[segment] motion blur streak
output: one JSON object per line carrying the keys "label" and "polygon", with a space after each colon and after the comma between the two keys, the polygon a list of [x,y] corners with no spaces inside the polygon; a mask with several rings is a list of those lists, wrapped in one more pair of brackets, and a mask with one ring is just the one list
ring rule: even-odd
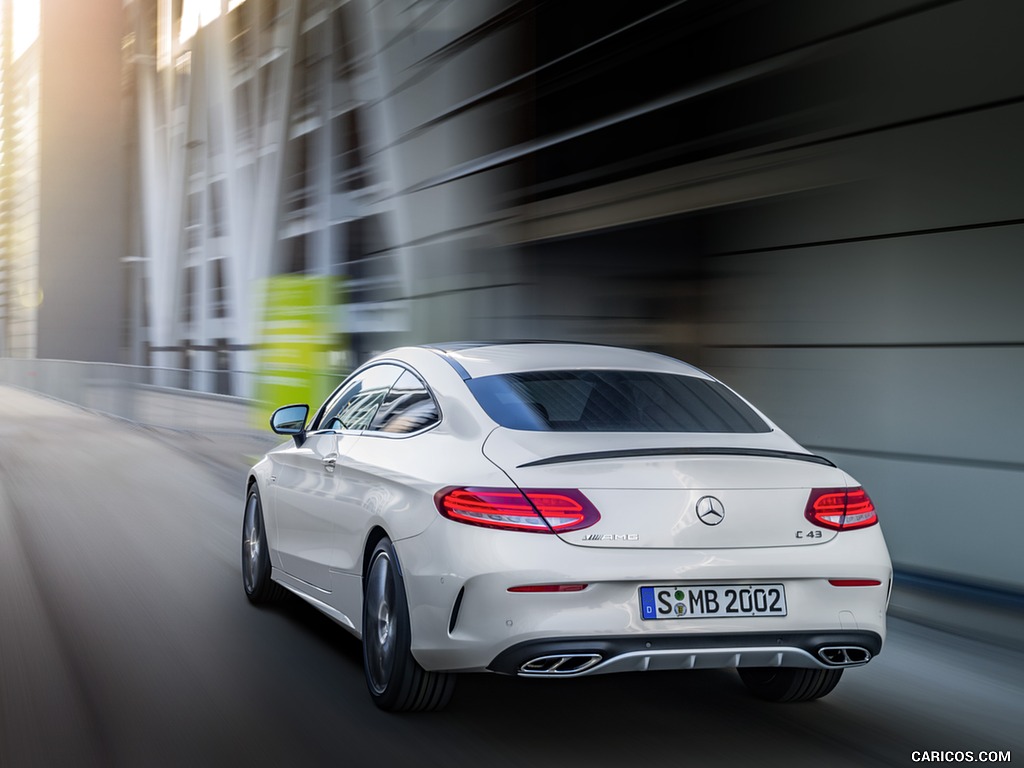
{"label": "motion blur streak", "polygon": [[[514,680],[495,676],[468,677],[445,714],[398,718],[378,712],[364,691],[359,648],[346,632],[302,605],[256,610],[241,595],[238,543],[242,509],[238,500],[244,462],[230,439],[146,430],[14,389],[0,386],[0,766],[324,765],[451,766],[594,766],[634,764],[640,752],[653,765],[676,765],[681,749],[695,765],[767,763],[791,766],[905,765],[914,749],[1024,750],[1019,725],[1024,717],[1024,655],[895,620],[888,643],[878,660],[847,678],[827,702],[781,708],[743,697],[731,671],[698,671],[659,676],[636,674],[575,681]],[[559,731],[507,728],[540,700],[560,715]]]}

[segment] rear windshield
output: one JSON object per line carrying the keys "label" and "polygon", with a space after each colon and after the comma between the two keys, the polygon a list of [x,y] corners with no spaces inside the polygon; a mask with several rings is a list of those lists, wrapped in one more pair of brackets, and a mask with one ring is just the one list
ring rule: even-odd
{"label": "rear windshield", "polygon": [[743,433],[767,432],[771,429],[749,406],[719,382],[682,375],[638,371],[572,370],[513,373],[470,379],[466,383],[488,415],[502,426],[518,430],[588,432],[664,432]]}

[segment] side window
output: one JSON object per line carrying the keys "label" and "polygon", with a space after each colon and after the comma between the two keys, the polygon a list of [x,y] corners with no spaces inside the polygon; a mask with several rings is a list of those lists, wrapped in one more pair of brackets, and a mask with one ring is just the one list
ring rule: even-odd
{"label": "side window", "polygon": [[392,387],[378,409],[369,427],[370,431],[398,434],[406,434],[423,429],[439,421],[440,415],[437,405],[423,383],[409,371],[405,371]]}
{"label": "side window", "polygon": [[356,375],[326,407],[317,428],[323,430],[364,430],[370,423],[393,383],[403,374],[403,369],[395,365],[382,364],[373,366]]}

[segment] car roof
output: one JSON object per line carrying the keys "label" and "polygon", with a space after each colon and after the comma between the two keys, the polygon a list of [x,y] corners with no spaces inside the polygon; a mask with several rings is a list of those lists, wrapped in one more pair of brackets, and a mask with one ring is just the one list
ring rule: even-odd
{"label": "car roof", "polygon": [[598,344],[526,340],[507,341],[460,341],[420,345],[442,356],[466,379],[498,374],[539,370],[561,370],[586,369],[658,371],[707,378],[711,377],[693,366],[657,353]]}

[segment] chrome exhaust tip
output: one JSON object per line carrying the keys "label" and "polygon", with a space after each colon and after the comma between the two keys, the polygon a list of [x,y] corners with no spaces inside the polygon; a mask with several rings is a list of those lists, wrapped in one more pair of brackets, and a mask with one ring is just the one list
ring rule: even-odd
{"label": "chrome exhaust tip", "polygon": [[829,666],[838,667],[845,667],[866,664],[872,657],[871,652],[862,647],[854,646],[827,646],[819,649],[817,653],[819,658]]}
{"label": "chrome exhaust tip", "polygon": [[524,663],[519,669],[519,674],[524,675],[547,676],[547,675],[564,676],[579,674],[587,670],[602,661],[602,655],[591,653],[569,654],[551,655],[538,657]]}

